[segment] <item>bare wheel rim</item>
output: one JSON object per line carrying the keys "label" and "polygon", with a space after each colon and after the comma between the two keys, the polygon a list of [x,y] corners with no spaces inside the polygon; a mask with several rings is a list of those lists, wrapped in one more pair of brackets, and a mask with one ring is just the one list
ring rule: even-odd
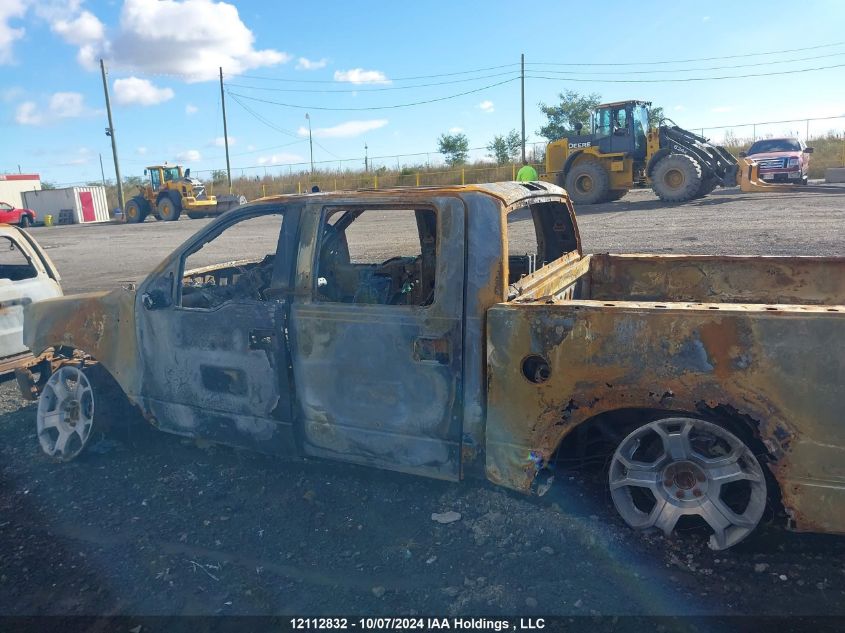
{"label": "bare wheel rim", "polygon": [[673,532],[682,516],[697,517],[705,522],[712,532],[709,542],[710,549],[725,549],[739,542],[754,530],[762,517],[766,503],[766,484],[762,468],[750,449],[736,436],[722,427],[705,421],[686,418],[670,418],[652,422],[640,427],[626,437],[615,451],[609,470],[609,485],[613,502],[617,510],[628,525],[636,529],[660,528],[667,536]]}
{"label": "bare wheel rim", "polygon": [[581,193],[588,193],[592,191],[593,187],[593,182],[592,178],[588,175],[584,174],[579,176],[576,180],[576,189]]}
{"label": "bare wheel rim", "polygon": [[37,415],[37,435],[43,451],[49,456],[62,461],[69,461],[81,452],[90,438],[94,419],[94,399],[92,386],[87,376],[76,366],[63,366],[49,377],[39,399]]}
{"label": "bare wheel rim", "polygon": [[681,170],[677,169],[669,169],[664,176],[664,183],[670,187],[674,189],[680,188],[684,184],[685,180],[685,176]]}

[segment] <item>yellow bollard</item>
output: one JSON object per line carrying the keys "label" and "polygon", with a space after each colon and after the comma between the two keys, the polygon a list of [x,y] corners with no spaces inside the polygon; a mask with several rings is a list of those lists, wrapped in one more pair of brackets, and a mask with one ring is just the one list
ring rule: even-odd
{"label": "yellow bollard", "polygon": [[464,185],[465,183],[465,169],[462,168],[461,171],[461,185]]}
{"label": "yellow bollard", "polygon": [[297,184],[298,192],[300,195],[302,191],[301,186],[301,181],[298,181]]}
{"label": "yellow bollard", "polygon": [[512,164],[512,181],[516,181],[516,173],[515,164]]}
{"label": "yellow bollard", "polygon": [[44,225],[45,227],[49,227],[53,225],[53,216],[48,214],[49,215],[45,215],[44,220]]}
{"label": "yellow bollard", "polygon": [[419,187],[420,185],[420,175],[417,171],[416,176],[416,186]]}
{"label": "yellow bollard", "polygon": [[262,184],[262,197],[266,197],[266,185],[264,184]]}
{"label": "yellow bollard", "polygon": [[374,176],[374,189],[378,189],[378,177],[376,173]]}

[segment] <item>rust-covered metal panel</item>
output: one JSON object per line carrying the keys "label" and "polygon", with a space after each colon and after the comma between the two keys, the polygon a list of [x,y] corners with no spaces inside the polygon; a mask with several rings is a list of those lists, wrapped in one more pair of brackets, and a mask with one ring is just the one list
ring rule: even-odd
{"label": "rust-covered metal panel", "polygon": [[126,288],[109,292],[98,292],[74,295],[42,301],[26,307],[24,325],[24,343],[38,355],[51,347],[65,346],[81,350],[95,357],[111,374],[130,397],[140,392],[141,362],[138,351],[134,314],[135,292]]}
{"label": "rust-covered metal panel", "polygon": [[603,300],[653,301],[764,304],[799,304],[822,305],[845,303],[845,259],[829,257],[772,257],[673,255],[634,255],[596,254],[591,257],[591,299]]}
{"label": "rust-covered metal panel", "polygon": [[[487,474],[492,481],[520,490],[529,491],[536,474],[570,431],[595,415],[619,409],[648,408],[684,412],[726,405],[758,422],[760,437],[776,460],[770,466],[780,484],[786,509],[791,511],[796,530],[845,532],[845,432],[840,407],[845,355],[841,342],[845,333],[845,307],[702,304],[584,301],[574,300],[552,304],[500,305],[488,311],[488,357]],[[539,384],[528,381],[521,373],[522,360],[530,353],[544,356],[552,369],[549,381]]]}

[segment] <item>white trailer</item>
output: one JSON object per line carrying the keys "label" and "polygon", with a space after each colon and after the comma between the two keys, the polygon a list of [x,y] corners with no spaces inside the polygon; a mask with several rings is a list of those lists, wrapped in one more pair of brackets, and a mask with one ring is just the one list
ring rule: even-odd
{"label": "white trailer", "polygon": [[23,192],[28,191],[41,189],[41,183],[39,174],[0,174],[0,201],[5,202],[17,208],[25,206],[22,197]]}
{"label": "white trailer", "polygon": [[54,224],[67,223],[84,223],[107,222],[111,219],[106,198],[105,188],[98,186],[79,186],[66,188],[24,192],[23,197],[25,206],[35,211],[39,220],[43,221],[45,215],[52,215]]}

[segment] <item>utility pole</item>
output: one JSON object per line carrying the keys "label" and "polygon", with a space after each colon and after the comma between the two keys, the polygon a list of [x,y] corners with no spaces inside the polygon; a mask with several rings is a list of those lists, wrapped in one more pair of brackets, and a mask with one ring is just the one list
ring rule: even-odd
{"label": "utility pole", "polygon": [[224,137],[227,171],[227,178],[229,193],[232,194],[232,185],[229,150],[226,113],[225,104],[222,67],[219,67],[220,86],[222,111],[223,121]]}
{"label": "utility pole", "polygon": [[109,126],[106,130],[106,135],[111,138],[117,188],[118,207],[122,210],[124,206],[124,198],[122,182],[119,165],[118,154],[112,116],[108,86],[107,75],[103,59],[100,60],[101,71]]}
{"label": "utility pole", "polygon": [[522,131],[521,140],[521,146],[522,162],[526,164],[526,145],[525,122],[525,83],[524,52],[521,56],[521,133]]}
{"label": "utility pole", "polygon": [[99,153],[99,159],[101,170],[101,176],[104,189],[106,186],[104,171],[102,159],[102,155],[103,154]]}
{"label": "utility pole", "polygon": [[369,172],[368,171],[368,147],[365,141],[365,173]]}
{"label": "utility pole", "polygon": [[311,174],[313,175],[314,171],[313,150],[313,146],[311,125],[311,121],[309,113],[305,113],[305,117],[308,121],[309,131],[309,136],[310,158]]}

